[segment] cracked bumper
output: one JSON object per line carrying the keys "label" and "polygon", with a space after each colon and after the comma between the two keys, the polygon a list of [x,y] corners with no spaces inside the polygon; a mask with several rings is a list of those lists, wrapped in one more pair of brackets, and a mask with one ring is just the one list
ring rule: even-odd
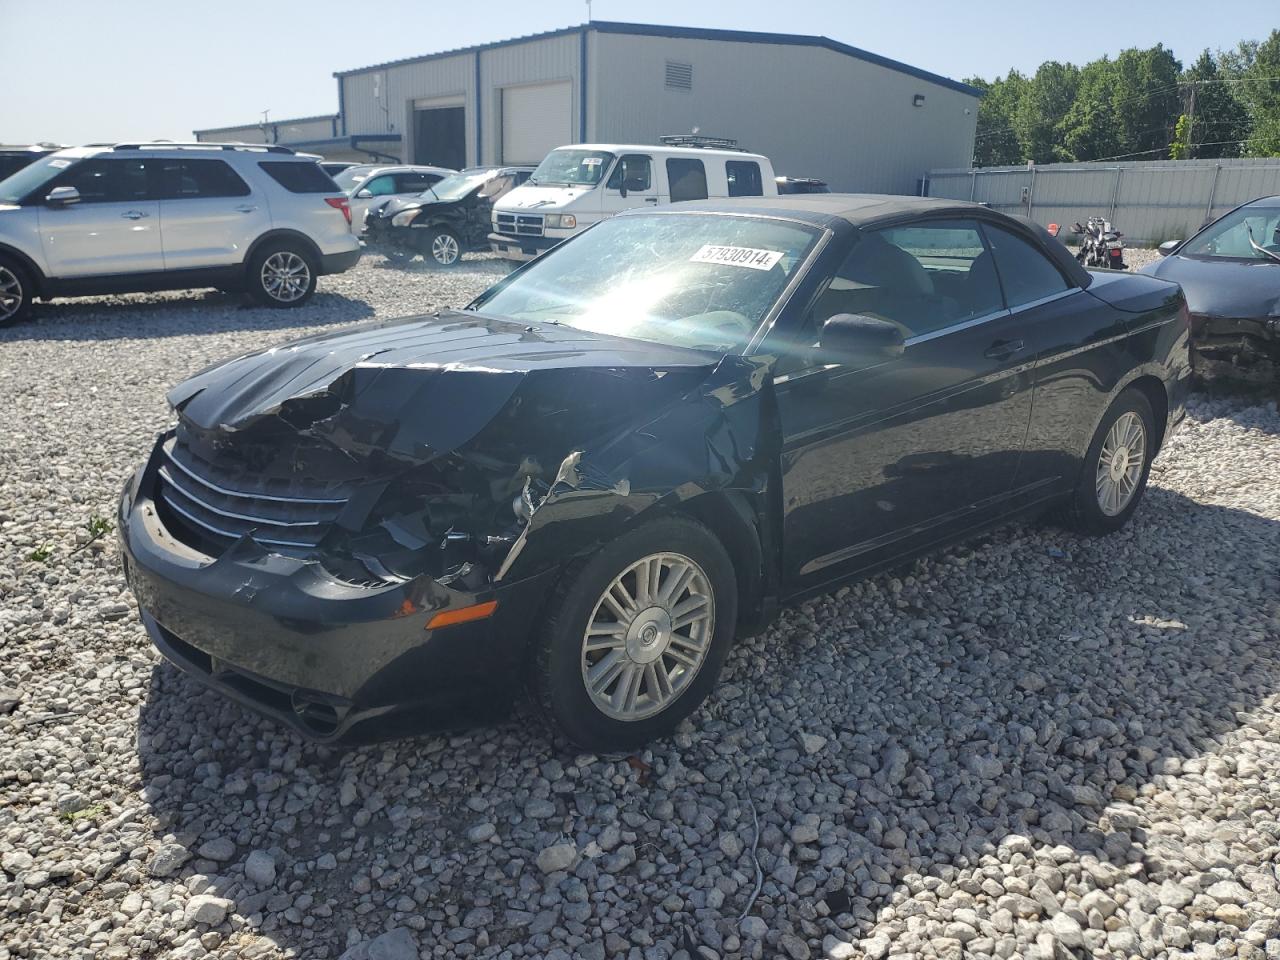
{"label": "cracked bumper", "polygon": [[1280,382],[1280,317],[1242,318],[1227,318],[1193,314],[1191,318],[1191,342],[1197,373],[1213,376],[1222,376],[1258,382]]}

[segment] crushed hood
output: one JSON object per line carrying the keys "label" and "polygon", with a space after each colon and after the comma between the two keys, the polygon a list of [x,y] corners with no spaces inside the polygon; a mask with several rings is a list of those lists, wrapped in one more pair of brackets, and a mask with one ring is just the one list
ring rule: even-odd
{"label": "crushed hood", "polygon": [[1202,259],[1174,254],[1147,267],[1143,270],[1161,279],[1177,282],[1182,286],[1192,313],[1217,317],[1246,319],[1280,315],[1280,263],[1267,260],[1246,261],[1225,259]]}
{"label": "crushed hood", "polygon": [[204,370],[171,390],[167,398],[188,429],[226,437],[267,425],[326,442],[352,456],[383,455],[402,462],[424,462],[466,445],[501,413],[527,422],[528,431],[554,430],[564,443],[577,429],[585,432],[652,415],[654,405],[674,400],[706,377],[721,359],[718,355],[586,332],[563,326],[524,324],[455,311],[442,316],[409,318],[313,337],[231,359]]}

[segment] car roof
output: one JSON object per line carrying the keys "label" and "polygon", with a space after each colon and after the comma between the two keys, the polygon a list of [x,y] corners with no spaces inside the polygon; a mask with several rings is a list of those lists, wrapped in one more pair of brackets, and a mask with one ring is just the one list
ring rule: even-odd
{"label": "car roof", "polygon": [[1273,208],[1280,207],[1280,196],[1267,196],[1258,198],[1247,203],[1245,206],[1254,207]]}
{"label": "car roof", "polygon": [[555,149],[565,149],[599,151],[614,153],[646,153],[685,157],[700,157],[713,156],[728,159],[747,159],[761,161],[768,161],[764,155],[745,151],[698,147],[674,146],[663,144],[628,144],[581,143],[564,145]]}

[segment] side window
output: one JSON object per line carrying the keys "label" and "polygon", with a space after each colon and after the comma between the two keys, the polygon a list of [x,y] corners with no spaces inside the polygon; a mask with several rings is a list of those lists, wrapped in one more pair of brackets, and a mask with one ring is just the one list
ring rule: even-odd
{"label": "side window", "polygon": [[241,177],[224,161],[209,159],[168,159],[156,161],[160,166],[162,199],[240,197],[250,195],[250,189]]}
{"label": "side window", "polygon": [[750,196],[763,196],[763,191],[761,174],[759,164],[753,161],[736,161],[732,160],[726,162],[726,173],[728,184],[728,193],[729,197]]}
{"label": "side window", "polygon": [[442,179],[439,175],[427,173],[404,173],[395,175],[396,193],[419,193],[424,191],[429,187]]}
{"label": "side window", "polygon": [[292,193],[333,193],[340,192],[340,188],[326,172],[316,163],[305,161],[262,161],[258,166],[276,182]]}
{"label": "side window", "polygon": [[705,199],[708,197],[707,184],[703,162],[697,159],[677,158],[670,158],[665,161],[671,202],[676,202]]}
{"label": "side window", "polygon": [[77,189],[83,203],[126,202],[148,199],[150,195],[146,161],[139,159],[95,159],[86,160],[75,165],[50,186],[69,186]]}
{"label": "side window", "polygon": [[[922,221],[917,223],[881,230],[878,235],[899,252],[889,255],[922,281],[928,304],[894,302],[898,309],[907,311],[905,316],[887,317],[905,325],[911,332],[903,336],[915,336],[1002,310],[1004,305],[992,255],[986,248],[977,224],[972,221]],[[913,264],[901,257],[905,253],[915,260]],[[919,310],[928,310],[927,315],[914,316]]]}
{"label": "side window", "polygon": [[1001,228],[984,223],[983,228],[990,246],[1008,306],[1012,308],[1069,290],[1071,286],[1058,269],[1043,253],[1021,238]]}
{"label": "side window", "polygon": [[361,186],[359,192],[366,190],[373,196],[380,196],[393,195],[396,191],[395,181],[392,175],[384,175],[365,181]]}
{"label": "side window", "polygon": [[643,155],[623,155],[615,166],[606,185],[607,189],[619,191],[625,186],[628,191],[641,192],[650,191],[652,183],[651,157]]}

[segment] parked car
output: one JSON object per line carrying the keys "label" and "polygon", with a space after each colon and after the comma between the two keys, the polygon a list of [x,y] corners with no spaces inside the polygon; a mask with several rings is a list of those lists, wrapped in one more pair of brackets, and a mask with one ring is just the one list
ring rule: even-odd
{"label": "parked car", "polygon": [[59,151],[0,182],[0,325],[21,320],[35,298],[206,287],[248,292],[265,306],[297,307],[312,297],[318,276],[348,270],[360,257],[359,241],[351,232],[348,199],[316,164],[281,146],[161,142],[75,148]]}
{"label": "parked car", "polygon": [[327,161],[320,161],[321,168],[332,177],[336,177],[339,174],[357,165],[353,162]]}
{"label": "parked car", "polygon": [[376,215],[366,217],[364,240],[394,261],[407,262],[419,255],[440,266],[454,266],[465,252],[488,250],[488,236],[494,203],[528,179],[533,170],[530,166],[470,167],[435,184],[416,197],[391,199]]}
{"label": "parked car", "polygon": [[522,261],[530,259],[593,224],[626,210],[694,200],[746,196],[775,196],[777,192],[773,169],[767,157],[735,150],[663,145],[579,144],[555,149],[542,161],[524,186],[515,189],[494,206],[491,248],[505,259]]}
{"label": "parked car", "polygon": [[354,165],[337,174],[334,181],[346,191],[350,201],[354,227],[358,234],[362,229],[368,212],[371,208],[379,208],[393,197],[415,196],[456,171],[448,168],[419,165]]}
{"label": "parked car", "polygon": [[1191,312],[1191,339],[1193,362],[1198,373],[1257,382],[1280,382],[1280,195],[1255,200],[1228,212],[1185,241],[1169,241],[1159,248],[1164,258],[1143,268],[1141,272],[1180,283],[1185,292]]}
{"label": "parked car", "polygon": [[0,181],[40,159],[65,147],[49,143],[42,143],[31,145],[0,145]]}
{"label": "parked car", "polygon": [[813,178],[803,178],[780,176],[775,178],[777,192],[781,195],[825,193],[831,192],[829,186],[824,180]]}
{"label": "parked car", "polygon": [[359,327],[241,356],[201,372],[169,392],[176,421],[125,488],[118,517],[126,572],[151,638],[165,656],[201,681],[318,739],[373,737],[426,722],[456,726],[501,712],[528,681],[538,704],[568,737],[588,750],[626,749],[670,732],[710,691],[735,635],[759,629],[783,605],[1010,519],[1057,509],[1076,530],[1102,535],[1124,527],[1140,503],[1152,459],[1182,416],[1189,380],[1185,302],[1177,285],[1134,274],[1087,271],[1036,225],[966,203],[919,198],[829,195],[738,205],[702,202],[628,213],[602,223],[500,281],[463,310]]}

